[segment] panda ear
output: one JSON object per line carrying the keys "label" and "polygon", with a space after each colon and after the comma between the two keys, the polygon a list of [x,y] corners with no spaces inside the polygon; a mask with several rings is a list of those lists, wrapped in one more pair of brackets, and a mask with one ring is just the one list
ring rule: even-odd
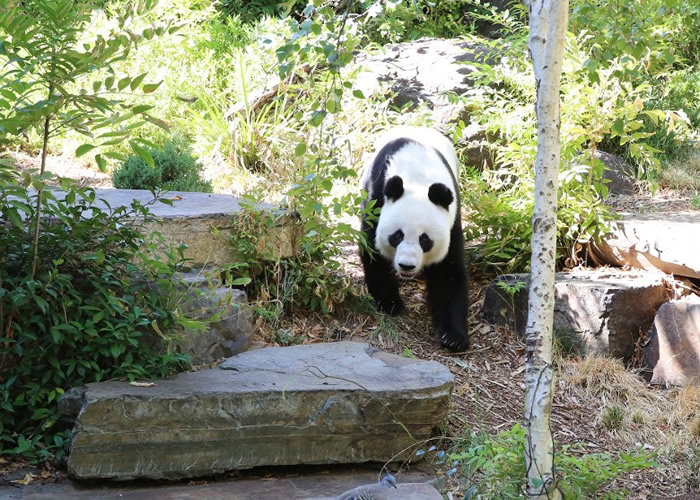
{"label": "panda ear", "polygon": [[448,210],[449,205],[453,202],[454,198],[451,190],[445,185],[441,183],[435,183],[430,186],[428,193],[428,196],[431,202]]}
{"label": "panda ear", "polygon": [[387,199],[395,201],[399,199],[403,195],[404,191],[403,182],[402,178],[398,176],[394,176],[387,180],[384,189],[384,193]]}

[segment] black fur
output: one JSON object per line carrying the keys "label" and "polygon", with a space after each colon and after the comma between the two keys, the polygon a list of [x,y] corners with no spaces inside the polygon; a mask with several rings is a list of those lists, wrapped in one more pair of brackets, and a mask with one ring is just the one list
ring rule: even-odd
{"label": "black fur", "polygon": [[[462,351],[468,349],[469,343],[467,328],[468,298],[468,286],[466,269],[464,259],[464,240],[459,213],[460,199],[458,186],[447,161],[440,153],[436,151],[452,177],[454,190],[457,200],[457,215],[451,229],[448,253],[444,260],[424,269],[427,285],[428,303],[435,331],[443,346],[455,351]],[[361,227],[366,236],[369,247],[375,251],[370,253],[361,248],[360,253],[368,290],[380,310],[392,315],[400,314],[405,308],[399,293],[399,283],[391,262],[383,257],[376,249],[376,225],[368,222],[363,216]],[[368,200],[375,200],[375,207],[381,208],[384,204],[384,196],[389,182],[385,183],[386,171],[389,160],[398,150],[415,141],[405,138],[401,138],[389,142],[378,152],[362,187],[368,192]],[[447,207],[452,200],[452,193],[445,185],[435,183],[429,190],[435,189],[433,203]],[[450,201],[444,204],[447,199],[444,190],[449,194]],[[393,194],[397,194],[393,186],[388,191]],[[398,197],[403,193],[403,183],[401,180],[401,192]],[[395,199],[387,192],[387,197]]]}
{"label": "black fur", "polygon": [[403,182],[402,178],[398,176],[394,176],[388,179],[384,188],[384,194],[386,198],[395,201],[399,199],[403,195],[404,191]]}
{"label": "black fur", "polygon": [[424,253],[426,253],[430,251],[434,245],[434,243],[427,234],[423,233],[419,238],[419,243]]}
{"label": "black fur", "polygon": [[448,210],[450,205],[454,199],[451,191],[448,187],[441,183],[434,183],[429,187],[428,196],[431,202]]}
{"label": "black fur", "polygon": [[403,241],[404,237],[404,232],[400,229],[399,229],[389,236],[388,240],[390,245],[395,248],[397,248],[399,244]]}
{"label": "black fur", "polygon": [[468,307],[468,281],[464,258],[464,239],[459,216],[451,229],[450,243],[447,255],[441,262],[425,267],[425,272],[428,303],[432,318],[435,332],[442,344],[449,349],[456,351],[465,351],[469,346],[467,323]]}

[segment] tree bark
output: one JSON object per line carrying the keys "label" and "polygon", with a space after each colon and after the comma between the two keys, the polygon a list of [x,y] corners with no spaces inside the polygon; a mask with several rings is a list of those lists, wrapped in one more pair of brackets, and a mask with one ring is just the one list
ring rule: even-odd
{"label": "tree bark", "polygon": [[530,499],[559,498],[553,473],[553,442],[550,424],[553,390],[552,342],[556,251],[556,224],[558,177],[560,158],[560,82],[568,17],[568,0],[524,0],[529,10],[529,47],[535,75],[537,93],[536,108],[538,132],[538,144],[535,171],[535,203],[532,224],[532,251],[528,317],[526,332],[526,387],[525,420],[527,433],[526,458],[528,479],[527,494]]}

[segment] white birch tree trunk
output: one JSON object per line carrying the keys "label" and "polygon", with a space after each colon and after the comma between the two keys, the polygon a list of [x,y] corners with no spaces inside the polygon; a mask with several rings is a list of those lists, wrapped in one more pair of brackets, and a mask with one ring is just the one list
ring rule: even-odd
{"label": "white birch tree trunk", "polygon": [[526,330],[526,381],[525,423],[527,432],[526,459],[528,479],[528,497],[532,499],[559,498],[553,474],[553,443],[550,423],[553,389],[552,347],[556,245],[556,222],[558,179],[560,157],[560,83],[568,18],[568,0],[524,0],[529,10],[529,47],[534,69],[537,93],[536,108],[538,132],[538,144],[535,171],[535,203],[532,224],[532,252],[528,318]]}

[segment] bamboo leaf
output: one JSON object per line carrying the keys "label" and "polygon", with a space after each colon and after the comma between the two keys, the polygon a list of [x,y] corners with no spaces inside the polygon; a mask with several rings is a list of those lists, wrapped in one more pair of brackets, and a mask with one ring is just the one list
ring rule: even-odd
{"label": "bamboo leaf", "polygon": [[149,94],[153,92],[158,89],[162,82],[161,80],[160,82],[152,84],[147,84],[143,85],[142,89],[145,94]]}
{"label": "bamboo leaf", "polygon": [[80,157],[97,147],[96,145],[88,144],[83,144],[76,149],[75,154],[76,157]]}
{"label": "bamboo leaf", "polygon": [[152,156],[150,152],[145,148],[133,140],[129,141],[133,151],[141,158],[151,167],[154,167],[154,161]]}
{"label": "bamboo leaf", "polygon": [[154,106],[150,105],[136,105],[138,106],[134,106],[131,110],[134,115],[146,112],[154,108]]}
{"label": "bamboo leaf", "polygon": [[125,77],[121,79],[120,79],[117,86],[120,91],[127,87],[131,82],[133,80],[129,77]]}
{"label": "bamboo leaf", "polygon": [[130,88],[132,91],[137,89],[136,88],[143,82],[143,80],[147,74],[147,72],[141,74],[134,78],[130,84]]}

